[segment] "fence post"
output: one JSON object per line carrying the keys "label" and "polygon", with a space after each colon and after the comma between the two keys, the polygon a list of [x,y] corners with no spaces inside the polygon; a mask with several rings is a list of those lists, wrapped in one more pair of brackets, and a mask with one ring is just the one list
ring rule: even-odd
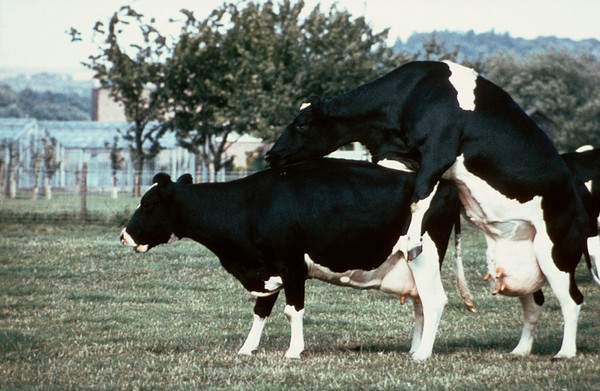
{"label": "fence post", "polygon": [[80,175],[80,202],[81,200],[80,218],[81,222],[85,224],[87,220],[87,172],[88,168],[87,167],[87,163],[83,162],[82,169]]}

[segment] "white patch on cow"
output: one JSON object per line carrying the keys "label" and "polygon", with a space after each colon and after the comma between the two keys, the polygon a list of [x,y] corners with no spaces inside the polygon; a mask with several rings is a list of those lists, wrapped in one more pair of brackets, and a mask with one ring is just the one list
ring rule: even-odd
{"label": "white patch on cow", "polygon": [[299,359],[301,354],[304,350],[303,321],[304,309],[297,311],[292,305],[286,305],[284,313],[290,323],[291,331],[290,344],[285,356],[287,358]]}
{"label": "white patch on cow", "polygon": [[302,103],[299,110],[301,111],[302,110],[312,105],[310,104],[312,103]]}
{"label": "white patch on cow", "polygon": [[414,173],[415,171],[409,168],[403,163],[399,161],[387,159],[386,159],[379,161],[377,164],[380,166],[396,170],[405,172]]}
{"label": "white patch on cow", "polygon": [[121,232],[120,236],[121,240],[121,243],[126,246],[135,247],[137,244],[127,232],[125,227]]}
{"label": "white patch on cow", "polygon": [[473,111],[475,108],[475,94],[476,82],[478,75],[473,69],[451,62],[446,60],[442,61],[449,66],[451,73],[449,80],[457,92],[457,97],[459,105],[463,110],[468,110]]}
{"label": "white patch on cow", "polygon": [[264,284],[265,290],[275,292],[281,290],[283,287],[283,282],[281,277],[277,276],[271,276]]}
{"label": "white patch on cow", "polygon": [[[541,197],[535,197],[530,201],[522,203],[516,200],[507,198],[484,181],[467,170],[464,164],[464,156],[460,155],[455,163],[443,176],[448,179],[452,179],[457,187],[461,201],[467,215],[485,234],[488,241],[488,260],[490,274],[500,280],[496,287],[499,293],[507,293],[514,289],[515,293],[534,292],[541,283],[541,275],[547,279],[560,304],[564,320],[563,341],[560,351],[555,357],[560,358],[574,357],[576,350],[576,335],[580,306],[575,303],[570,295],[570,275],[558,269],[552,257],[553,244],[548,235],[541,205]],[[534,266],[535,260],[541,272]],[[509,269],[500,269],[504,264]],[[528,276],[519,276],[519,272]],[[533,251],[529,248],[531,244]]]}
{"label": "white patch on cow", "polygon": [[278,276],[271,276],[268,280],[264,281],[264,288],[267,292],[262,292],[252,291],[249,293],[253,296],[258,297],[267,297],[272,295],[280,291],[284,287],[283,284],[282,278]]}
{"label": "white patch on cow", "polygon": [[254,318],[252,326],[250,331],[243,345],[238,352],[238,354],[243,355],[252,355],[258,348],[262,335],[267,319],[266,317],[262,318],[254,313]]}

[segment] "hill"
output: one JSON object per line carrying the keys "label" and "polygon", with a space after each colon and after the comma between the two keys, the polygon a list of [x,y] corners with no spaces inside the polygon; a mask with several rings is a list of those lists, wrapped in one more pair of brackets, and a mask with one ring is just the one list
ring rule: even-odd
{"label": "hill", "polygon": [[435,37],[436,41],[448,49],[458,48],[459,61],[466,59],[472,61],[490,54],[502,52],[508,53],[521,58],[533,52],[543,52],[552,50],[565,51],[578,54],[588,54],[600,59],[600,41],[595,39],[576,41],[569,39],[552,37],[540,37],[533,39],[514,38],[507,34],[497,34],[493,31],[482,33],[476,33],[472,30],[465,33],[450,31],[436,31],[432,33],[416,33],[412,35],[403,43],[399,38],[392,48],[398,52],[416,53],[422,49],[424,43]]}

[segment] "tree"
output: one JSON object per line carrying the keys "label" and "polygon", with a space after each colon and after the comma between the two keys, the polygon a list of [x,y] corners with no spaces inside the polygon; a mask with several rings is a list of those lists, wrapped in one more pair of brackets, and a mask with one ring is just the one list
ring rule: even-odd
{"label": "tree", "polygon": [[494,82],[506,90],[526,110],[534,109],[539,111],[555,123],[553,138],[558,150],[571,151],[584,144],[590,144],[600,147],[600,62],[595,58],[585,55],[576,55],[558,50],[530,55],[521,60],[508,55],[493,56],[488,59],[485,74]]}
{"label": "tree", "polygon": [[302,100],[313,94],[334,95],[348,90],[386,72],[402,61],[385,44],[387,31],[375,34],[362,17],[354,19],[348,12],[339,12],[334,5],[326,14],[317,6],[304,21],[299,18],[305,2],[284,0],[276,4],[271,1],[260,4],[248,1],[243,7],[234,4],[226,4],[216,10],[205,20],[199,21],[188,11],[183,11],[187,19],[167,65],[165,89],[169,92],[169,104],[172,108],[173,115],[169,122],[171,129],[176,129],[179,143],[208,160],[217,168],[223,165],[220,159],[228,144],[231,131],[253,134],[266,140],[274,140],[284,125],[297,110]]}
{"label": "tree", "polygon": [[118,137],[114,137],[112,145],[106,141],[105,148],[110,149],[111,174],[112,178],[112,198],[117,200],[118,196],[117,179],[117,175],[118,171],[122,169],[122,166],[125,160],[122,155],[122,148],[118,148]]}
{"label": "tree", "polygon": [[[166,38],[160,34],[154,26],[154,18],[147,22],[143,16],[128,6],[123,6],[111,17],[106,28],[103,22],[97,22],[94,28],[95,33],[104,38],[98,45],[99,54],[90,56],[88,61],[83,64],[95,72],[95,77],[100,83],[101,87],[109,89],[112,98],[123,104],[126,117],[132,125],[122,133],[122,138],[128,142],[134,168],[133,197],[140,196],[140,183],[145,161],[156,156],[161,149],[160,140],[166,130],[162,124],[158,123],[161,113],[161,93],[163,85],[163,64],[167,49]],[[129,26],[137,27],[141,40],[140,44],[132,44],[128,46],[121,42],[125,30],[130,31]],[[78,32],[72,29],[70,33],[74,42],[79,39]]]}
{"label": "tree", "polygon": [[224,8],[214,11],[206,20],[198,22],[190,11],[182,11],[187,18],[172,54],[166,63],[164,94],[166,103],[164,108],[167,118],[166,127],[175,132],[179,144],[197,156],[197,178],[203,178],[201,170],[207,172],[208,181],[213,181],[216,173],[224,166],[223,155],[228,145],[228,138],[232,129],[230,121],[219,113],[227,106],[228,97],[235,92],[228,87],[232,81],[228,74],[230,67],[223,49],[223,38],[218,30],[225,12]]}
{"label": "tree", "polygon": [[50,139],[44,138],[42,140],[42,152],[41,157],[43,165],[44,171],[44,184],[45,198],[49,201],[52,197],[52,190],[51,185],[52,179],[57,171],[60,167],[61,163],[57,158],[57,154],[58,144],[55,138],[51,137]]}

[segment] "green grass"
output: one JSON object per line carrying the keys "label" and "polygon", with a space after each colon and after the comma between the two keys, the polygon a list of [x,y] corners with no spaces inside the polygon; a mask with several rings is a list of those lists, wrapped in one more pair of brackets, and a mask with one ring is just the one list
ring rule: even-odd
{"label": "green grass", "polygon": [[[42,197],[36,200],[32,200],[29,194],[19,194],[20,198],[14,200],[0,199],[0,221],[6,224],[16,223],[21,224],[43,224],[55,226],[68,225],[75,223],[80,223],[81,202],[79,196],[75,196],[71,193],[65,193],[55,192],[51,200],[47,200]],[[113,224],[121,225],[125,224],[139,203],[139,198],[133,198],[129,195],[121,195],[116,201],[107,194],[91,194],[87,195],[87,222],[98,224]]]}
{"label": "green grass", "polygon": [[253,301],[237,281],[223,270],[215,256],[196,243],[187,240],[154,249],[143,256],[119,245],[120,220],[131,212],[138,202],[129,198],[115,201],[99,196],[97,201],[87,201],[99,217],[87,225],[62,224],[57,220],[19,222],[19,215],[27,216],[41,207],[50,215],[77,208],[77,199],[33,202],[28,200],[2,201],[0,209],[0,389],[175,389],[274,390],[287,389],[518,390],[596,390],[600,381],[600,289],[593,285],[582,263],[578,271],[578,281],[586,299],[579,325],[578,357],[554,363],[550,357],[559,350],[562,334],[561,310],[549,289],[545,288],[547,298],[533,354],[523,359],[506,354],[517,344],[522,316],[518,299],[491,296],[492,288],[481,280],[485,270],[483,242],[469,229],[463,242],[467,275],[480,312],[472,314],[466,312],[453,285],[452,261],[449,257],[442,273],[450,301],[444,314],[432,358],[425,362],[413,362],[408,354],[413,318],[411,303],[401,306],[397,297],[376,292],[337,287],[317,281],[307,281],[305,328],[306,350],[301,361],[284,360],[283,355],[289,343],[289,327],[283,313],[284,303],[281,297],[266,328],[260,351],[254,358],[235,355],[251,326]]}

